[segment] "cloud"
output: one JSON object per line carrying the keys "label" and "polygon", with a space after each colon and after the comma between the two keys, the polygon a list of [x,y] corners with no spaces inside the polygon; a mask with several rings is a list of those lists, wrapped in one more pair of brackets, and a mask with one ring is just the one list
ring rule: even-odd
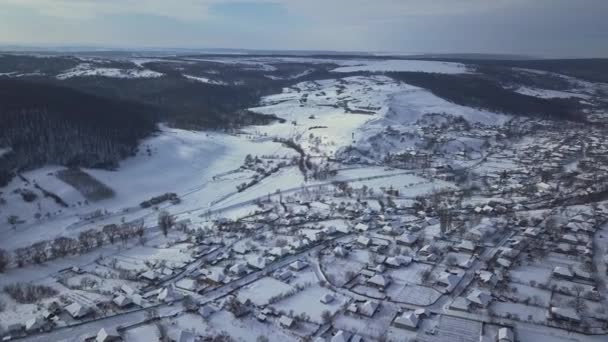
{"label": "cloud", "polygon": [[391,18],[426,15],[434,16],[467,13],[499,8],[525,2],[524,0],[409,0],[248,0],[0,0],[0,4],[6,4],[30,9],[49,16],[83,19],[111,14],[145,14],[172,18],[182,20],[199,20],[207,18],[210,8],[214,5],[230,3],[277,4],[283,6],[292,13],[322,19],[345,20],[357,20]]}

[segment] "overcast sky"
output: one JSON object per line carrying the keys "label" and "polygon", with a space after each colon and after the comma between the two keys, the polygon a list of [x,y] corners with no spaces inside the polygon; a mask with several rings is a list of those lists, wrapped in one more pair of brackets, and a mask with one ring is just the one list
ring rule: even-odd
{"label": "overcast sky", "polygon": [[0,0],[0,44],[138,47],[227,48],[403,52],[408,53],[498,53],[521,54],[551,57],[608,57],[608,0]]}

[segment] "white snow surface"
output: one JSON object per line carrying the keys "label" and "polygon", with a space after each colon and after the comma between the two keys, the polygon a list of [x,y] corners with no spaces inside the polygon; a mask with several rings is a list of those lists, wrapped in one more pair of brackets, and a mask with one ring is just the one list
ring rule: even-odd
{"label": "white snow surface", "polygon": [[82,63],[77,66],[62,73],[55,77],[61,80],[76,77],[90,77],[97,76],[113,78],[151,78],[162,77],[164,74],[150,70],[144,69],[123,69],[115,68],[97,67],[93,66],[89,63]]}
{"label": "white snow surface", "polygon": [[467,67],[463,64],[459,63],[432,61],[410,60],[387,60],[377,61],[373,60],[354,66],[344,66],[331,70],[334,72],[342,72],[346,73],[363,71],[376,72],[387,72],[391,71],[404,72],[421,72],[432,73],[457,74],[468,73]]}
{"label": "white snow surface", "polygon": [[520,87],[515,90],[515,92],[525,95],[548,99],[553,98],[573,98],[590,99],[591,96],[584,94],[566,91],[549,90],[536,88],[524,87]]}
{"label": "white snow surface", "polygon": [[226,85],[228,84],[222,81],[214,80],[204,77],[188,75],[182,75],[188,79],[196,81],[203,83],[215,85]]}

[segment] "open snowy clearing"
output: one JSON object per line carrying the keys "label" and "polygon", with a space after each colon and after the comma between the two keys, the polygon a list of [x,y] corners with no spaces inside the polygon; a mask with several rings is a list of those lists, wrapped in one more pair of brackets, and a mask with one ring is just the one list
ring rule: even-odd
{"label": "open snowy clearing", "polygon": [[434,73],[457,74],[466,73],[468,72],[467,68],[464,64],[447,62],[413,60],[412,60],[385,60],[381,61],[367,61],[361,65],[340,67],[332,70],[334,72],[341,72],[345,73],[362,71],[377,72],[388,72],[392,71],[403,72],[421,72]]}

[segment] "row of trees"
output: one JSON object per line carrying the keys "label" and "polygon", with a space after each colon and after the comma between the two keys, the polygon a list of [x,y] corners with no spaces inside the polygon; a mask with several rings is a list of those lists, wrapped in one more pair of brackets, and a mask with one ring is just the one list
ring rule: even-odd
{"label": "row of trees", "polygon": [[88,252],[95,248],[98,248],[107,243],[114,244],[117,242],[127,243],[130,239],[138,238],[143,244],[143,240],[145,231],[143,221],[138,221],[137,223],[118,225],[113,224],[104,226],[101,230],[93,229],[82,231],[77,238],[65,237],[61,236],[51,240],[43,240],[35,243],[29,246],[15,249],[12,256],[9,252],[0,249],[0,272],[4,271],[10,264],[12,259],[19,268],[27,264],[40,264],[47,261],[72,255],[76,255]]}

